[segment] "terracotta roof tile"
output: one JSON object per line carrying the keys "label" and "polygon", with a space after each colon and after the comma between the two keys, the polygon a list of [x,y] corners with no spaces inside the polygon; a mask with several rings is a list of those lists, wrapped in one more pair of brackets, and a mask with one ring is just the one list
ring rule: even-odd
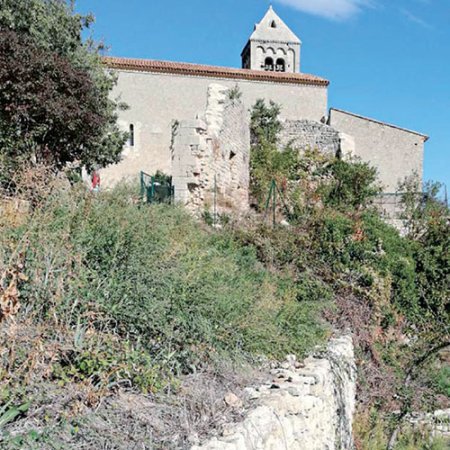
{"label": "terracotta roof tile", "polygon": [[258,71],[245,69],[241,69],[185,63],[115,57],[103,57],[104,64],[109,68],[119,70],[127,70],[157,73],[166,73],[217,78],[239,79],[280,83],[300,84],[322,86],[328,86],[330,81],[313,75],[301,73],[289,73]]}

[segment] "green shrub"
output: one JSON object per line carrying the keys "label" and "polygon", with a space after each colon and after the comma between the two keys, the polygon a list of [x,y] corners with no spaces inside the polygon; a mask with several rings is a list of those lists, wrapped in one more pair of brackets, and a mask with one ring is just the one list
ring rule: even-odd
{"label": "green shrub", "polygon": [[[19,230],[3,229],[1,246],[5,264],[9,256],[12,242],[25,242],[23,252],[28,280],[20,286],[22,312],[38,324],[51,324],[56,318],[58,325],[74,330],[81,326],[105,336],[115,333],[123,341],[120,345],[105,341],[99,346],[90,338],[87,349],[75,349],[60,358],[56,376],[61,379],[100,380],[105,373],[114,373],[102,383],[107,384],[122,376],[133,367],[149,367],[148,371],[132,370],[127,377],[144,390],[163,385],[157,375],[169,372],[175,374],[205,365],[219,354],[226,358],[283,357],[288,353],[303,354],[323,339],[326,331],[320,317],[328,296],[319,294],[314,301],[298,301],[298,290],[289,276],[268,271],[258,260],[254,245],[244,245],[226,231],[214,232],[201,226],[182,209],[165,205],[141,206],[132,201],[133,191],[123,186],[113,191],[92,195],[79,188],[57,193],[41,208],[35,211],[32,219]],[[55,338],[49,325],[49,339]]]}
{"label": "green shrub", "polygon": [[381,190],[376,186],[377,176],[377,170],[366,163],[359,160],[347,161],[337,158],[323,169],[331,178],[331,182],[325,184],[322,188],[322,195],[325,204],[341,210],[346,210],[357,211],[367,206]]}
{"label": "green shrub", "polygon": [[[358,443],[357,448],[364,450],[387,450],[390,435],[391,425],[389,420],[374,409],[372,409],[361,414],[356,415],[354,423],[354,428]],[[422,426],[413,427],[409,425],[404,425],[399,431],[398,437],[392,450],[443,450],[448,449],[448,440],[438,436],[434,436],[430,429]]]}
{"label": "green shrub", "polygon": [[434,383],[436,388],[439,393],[450,398],[450,365],[445,365],[439,369],[432,374],[432,380]]}

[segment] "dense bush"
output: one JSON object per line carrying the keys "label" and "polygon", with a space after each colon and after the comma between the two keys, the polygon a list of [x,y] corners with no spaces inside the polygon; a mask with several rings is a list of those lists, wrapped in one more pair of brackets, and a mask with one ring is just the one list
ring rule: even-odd
{"label": "dense bush", "polygon": [[357,160],[349,162],[335,157],[322,171],[326,172],[330,178],[330,183],[324,186],[322,194],[325,204],[338,209],[346,209],[352,211],[356,211],[367,206],[381,190],[376,186],[377,176],[377,171],[367,163]]}
{"label": "dense bush", "polygon": [[[450,211],[447,205],[437,197],[441,187],[439,183],[430,182],[425,184],[424,192],[418,195],[417,178],[413,177],[406,180],[400,187],[403,193],[402,200],[404,207],[403,218],[408,237],[413,243],[413,255],[416,265],[419,300],[423,316],[425,320],[448,317],[450,313]],[[446,333],[450,333],[449,327]]]}

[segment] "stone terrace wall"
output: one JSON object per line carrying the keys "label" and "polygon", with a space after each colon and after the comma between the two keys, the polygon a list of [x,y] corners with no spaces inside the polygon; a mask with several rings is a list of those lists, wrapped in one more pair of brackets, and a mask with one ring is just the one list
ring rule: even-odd
{"label": "stone terrace wall", "polygon": [[322,152],[335,155],[339,150],[340,146],[341,138],[338,131],[331,127],[322,123],[309,120],[286,120],[282,122],[283,128],[279,135],[280,146],[285,146],[289,144],[296,148],[303,150],[312,149],[317,149]]}
{"label": "stone terrace wall", "polygon": [[206,209],[212,210],[215,200],[218,213],[247,210],[248,206],[249,184],[249,161],[250,139],[248,112],[239,100],[232,100],[229,89],[219,84],[211,84],[208,88],[208,102],[204,116],[190,121],[183,121],[174,127],[171,151],[172,155],[172,168],[173,182],[175,189],[175,200],[185,205],[191,210],[198,213]]}
{"label": "stone terrace wall", "polygon": [[270,372],[273,378],[270,382],[257,388],[248,388],[246,392],[255,405],[243,422],[230,425],[219,438],[214,438],[200,446],[195,446],[191,450],[276,450],[280,449],[299,450],[353,450],[352,421],[355,408],[356,384],[356,369],[352,339],[347,336],[331,340],[327,349],[321,356],[308,358],[302,363],[297,362],[293,356],[289,356],[286,362]]}

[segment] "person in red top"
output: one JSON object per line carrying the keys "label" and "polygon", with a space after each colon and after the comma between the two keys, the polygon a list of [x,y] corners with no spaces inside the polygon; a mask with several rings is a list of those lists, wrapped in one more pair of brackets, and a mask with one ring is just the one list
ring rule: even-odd
{"label": "person in red top", "polygon": [[91,176],[91,190],[95,192],[98,192],[100,188],[100,177],[99,173],[95,170],[94,170]]}

